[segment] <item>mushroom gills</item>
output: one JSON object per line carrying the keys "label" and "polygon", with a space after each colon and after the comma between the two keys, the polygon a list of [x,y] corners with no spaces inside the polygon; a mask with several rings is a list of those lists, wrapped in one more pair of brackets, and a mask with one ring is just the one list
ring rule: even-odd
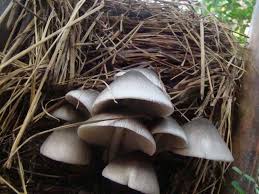
{"label": "mushroom gills", "polygon": [[88,143],[91,144],[99,145],[108,147],[109,151],[108,152],[108,157],[110,160],[115,157],[117,153],[122,151],[125,152],[140,150],[149,155],[153,155],[155,153],[156,149],[155,141],[151,134],[145,127],[145,126],[138,121],[129,117],[125,115],[111,114],[100,114],[102,115],[97,115],[89,119],[89,123],[82,125],[78,128],[78,133],[79,137]]}

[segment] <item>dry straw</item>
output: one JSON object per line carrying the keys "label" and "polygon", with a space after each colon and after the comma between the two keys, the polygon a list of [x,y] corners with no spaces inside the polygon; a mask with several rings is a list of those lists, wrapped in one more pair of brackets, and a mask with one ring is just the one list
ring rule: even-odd
{"label": "dry straw", "polygon": [[[82,185],[97,193],[108,193],[97,189],[102,187],[94,186],[102,183],[97,179],[86,181],[82,184],[73,177],[62,174],[63,165],[56,165],[56,171],[52,171],[52,163],[39,155],[39,148],[45,134],[58,128],[50,129],[61,125],[57,121],[47,117],[48,113],[60,104],[59,100],[68,90],[80,87],[101,90],[111,81],[118,70],[134,67],[152,67],[161,77],[176,109],[173,116],[182,124],[197,116],[204,116],[212,120],[231,149],[231,137],[233,114],[233,109],[236,103],[236,95],[240,80],[244,72],[244,63],[241,59],[240,50],[228,28],[211,16],[202,16],[198,14],[196,5],[183,1],[165,2],[160,0],[153,2],[118,0],[75,0],[54,1],[26,0],[22,2],[18,1],[11,1],[5,12],[0,16],[0,25],[6,38],[1,46],[0,59],[0,159],[1,167],[0,190],[4,192],[10,191],[28,193],[53,189],[65,193],[72,191],[79,191]],[[181,158],[175,161],[175,156],[157,156],[155,162],[161,186],[161,193],[219,193],[227,166],[223,163],[194,159],[189,160]],[[168,167],[165,172],[164,166]]]}

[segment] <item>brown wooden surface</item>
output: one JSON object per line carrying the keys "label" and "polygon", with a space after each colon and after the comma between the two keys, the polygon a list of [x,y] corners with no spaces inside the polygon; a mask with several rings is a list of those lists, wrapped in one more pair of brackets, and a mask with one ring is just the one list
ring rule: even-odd
{"label": "brown wooden surface", "polygon": [[[233,150],[235,161],[232,165],[238,167],[244,172],[256,178],[257,169],[259,168],[258,162],[259,150],[259,1],[257,1],[254,11],[251,27],[252,27],[251,32],[249,43],[249,58],[250,62],[248,62],[247,73],[246,73],[243,81],[242,88],[240,96],[239,117],[237,128],[233,129]],[[242,188],[246,191],[247,194],[254,194],[254,189],[253,185],[249,183],[244,181],[242,184]],[[230,176],[228,182],[234,179],[237,180],[237,175],[236,177]],[[223,193],[230,193],[229,190]]]}

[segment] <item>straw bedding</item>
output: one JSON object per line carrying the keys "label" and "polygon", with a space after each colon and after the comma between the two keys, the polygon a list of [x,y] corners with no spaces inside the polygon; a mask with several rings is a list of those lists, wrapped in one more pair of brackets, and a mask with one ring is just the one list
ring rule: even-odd
{"label": "straw bedding", "polygon": [[[163,81],[175,107],[174,118],[182,124],[196,117],[202,116],[211,119],[230,148],[233,114],[240,80],[244,72],[244,63],[241,58],[240,49],[228,28],[211,16],[204,17],[197,13],[198,7],[186,1],[165,2],[161,1],[150,2],[122,0],[89,1],[83,0],[45,1],[35,0],[31,1],[27,0],[22,3],[14,0],[0,17],[1,29],[4,25],[5,38],[1,40],[0,64],[0,146],[0,163],[2,167],[0,171],[0,193],[16,192],[41,193],[76,193],[80,190],[88,190],[94,193],[111,193],[110,183],[101,178],[100,172],[103,165],[97,158],[93,166],[86,168],[76,168],[51,161],[45,158],[39,154],[39,147],[52,128],[60,126],[62,123],[50,118],[47,113],[64,101],[64,94],[71,89],[80,87],[101,90],[113,80],[113,75],[120,70],[135,67],[152,67],[160,76]],[[228,164],[198,159],[181,157],[167,153],[155,156],[154,163],[157,171],[162,193],[218,193],[224,183],[224,174],[228,168]]]}

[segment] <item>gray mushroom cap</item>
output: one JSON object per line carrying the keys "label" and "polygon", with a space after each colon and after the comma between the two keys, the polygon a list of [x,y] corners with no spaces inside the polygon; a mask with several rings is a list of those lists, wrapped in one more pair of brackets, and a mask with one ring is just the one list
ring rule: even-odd
{"label": "gray mushroom cap", "polygon": [[149,161],[144,159],[132,156],[130,157],[125,157],[111,161],[104,169],[102,173],[104,177],[113,181],[120,184],[125,185],[132,189],[139,191],[146,194],[159,194],[160,192],[159,186],[156,174],[152,165]]}
{"label": "gray mushroom cap", "polygon": [[113,144],[118,144],[114,146],[120,146],[118,147],[126,152],[137,150],[140,150],[149,155],[153,155],[156,150],[156,146],[154,138],[144,125],[139,122],[139,121],[132,118],[128,118],[124,115],[114,114],[101,114],[93,117],[88,120],[88,124],[81,125],[78,129],[78,136],[85,141],[90,144],[105,146],[109,146]]}
{"label": "gray mushroom cap", "polygon": [[82,115],[76,110],[75,109],[72,105],[68,104],[65,104],[56,109],[49,113],[53,116],[59,119],[69,122],[73,122],[82,120]]}
{"label": "gray mushroom cap", "polygon": [[155,85],[141,73],[134,71],[130,71],[119,77],[110,84],[107,88],[102,91],[96,99],[93,105],[93,113],[96,114],[109,111],[118,109],[134,113],[160,117],[170,115],[173,111],[173,106],[168,95],[160,89]]}
{"label": "gray mushroom cap", "polygon": [[165,87],[163,83],[156,73],[152,70],[147,68],[136,67],[138,68],[133,68],[125,70],[120,71],[119,73],[115,74],[115,77],[118,77],[123,75],[128,72],[132,71],[136,71],[141,73],[155,85],[165,92],[166,94],[166,90]]}
{"label": "gray mushroom cap", "polygon": [[170,117],[165,117],[167,118],[163,118],[156,123],[151,130],[152,133],[156,141],[158,152],[165,151],[169,151],[173,148],[182,148],[187,147],[188,142],[187,137],[184,130],[183,129],[176,121],[176,120]]}
{"label": "gray mushroom cap", "polygon": [[68,129],[63,129],[57,130],[51,133],[41,146],[40,151],[41,154],[53,160],[66,163],[80,165],[88,165],[90,162],[91,156],[91,152],[89,148],[85,142],[81,140],[78,136],[75,128],[66,128]]}
{"label": "gray mushroom cap", "polygon": [[65,96],[65,99],[70,103],[80,110],[86,113],[87,113],[88,116],[92,115],[92,107],[93,103],[97,97],[99,93],[98,91],[91,89],[86,90],[78,89],[76,90],[72,90],[68,92]]}
{"label": "gray mushroom cap", "polygon": [[208,119],[203,118],[199,118],[191,121],[184,125],[183,128],[187,136],[187,138],[189,142],[188,147],[180,149],[175,148],[171,150],[173,152],[180,155],[189,156],[208,159],[211,160],[223,161],[232,162],[234,159],[231,152],[215,127]]}

